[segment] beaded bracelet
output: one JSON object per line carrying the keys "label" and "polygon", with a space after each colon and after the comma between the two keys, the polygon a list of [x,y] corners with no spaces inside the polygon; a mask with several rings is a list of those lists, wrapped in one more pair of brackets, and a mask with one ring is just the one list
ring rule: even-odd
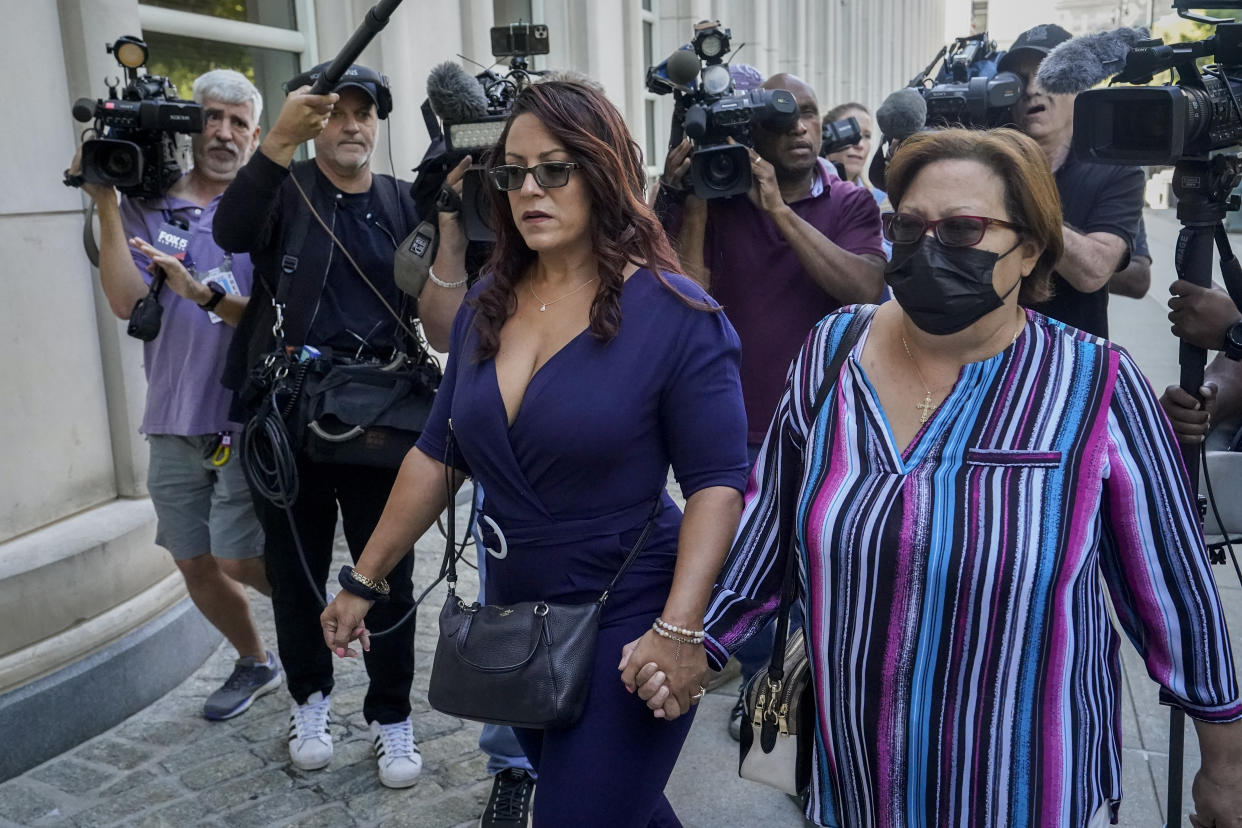
{"label": "beaded bracelet", "polygon": [[684,636],[702,638],[705,634],[705,630],[693,630],[676,626],[664,621],[661,617],[656,617],[655,624],[659,627],[669,632],[676,633]]}
{"label": "beaded bracelet", "polygon": [[652,624],[652,629],[658,635],[675,643],[674,654],[674,662],[680,665],[680,659],[681,649],[683,645],[701,646],[703,643],[703,638],[684,637],[676,633],[669,632],[661,627],[658,620]]}
{"label": "beaded bracelet", "polygon": [[432,266],[428,266],[428,275],[431,281],[437,286],[448,289],[454,289],[466,286],[468,280],[467,276],[456,282],[446,282],[436,277]]}
{"label": "beaded bracelet", "polygon": [[703,636],[683,636],[679,634],[670,632],[653,623],[652,628],[657,634],[664,638],[684,644],[699,645],[703,644],[704,640]]}

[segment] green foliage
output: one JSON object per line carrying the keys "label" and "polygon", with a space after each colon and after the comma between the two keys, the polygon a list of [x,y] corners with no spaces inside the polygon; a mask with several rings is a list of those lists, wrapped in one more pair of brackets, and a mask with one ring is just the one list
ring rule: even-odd
{"label": "green foliage", "polygon": [[[1212,36],[1215,30],[1214,26],[1184,19],[1174,14],[1169,14],[1156,20],[1152,28],[1152,36],[1161,38],[1166,43],[1190,42],[1204,40]],[[1223,10],[1196,10],[1200,15],[1222,19],[1242,19],[1242,12]],[[1197,60],[1197,64],[1200,68],[1213,62],[1213,58],[1205,57]]]}

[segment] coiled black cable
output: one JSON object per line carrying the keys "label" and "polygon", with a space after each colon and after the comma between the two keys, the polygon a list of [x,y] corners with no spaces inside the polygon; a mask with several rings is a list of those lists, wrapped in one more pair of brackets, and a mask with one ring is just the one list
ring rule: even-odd
{"label": "coiled black cable", "polygon": [[[260,409],[246,424],[241,433],[240,455],[244,474],[252,490],[285,513],[301,567],[308,584],[320,607],[326,607],[325,596],[310,569],[292,511],[299,489],[299,480],[296,455],[291,442],[285,420],[278,408],[275,390],[265,398]],[[445,577],[447,568],[443,566],[439,577],[422,592],[403,616],[388,628],[368,635],[373,639],[389,634],[411,620],[424,599]],[[295,403],[305,375],[305,366],[298,366],[301,370],[295,375],[292,399]],[[449,540],[459,561],[468,546],[469,530],[459,546]],[[476,506],[473,497],[467,527],[475,521]],[[455,509],[456,505],[451,498],[447,508]]]}

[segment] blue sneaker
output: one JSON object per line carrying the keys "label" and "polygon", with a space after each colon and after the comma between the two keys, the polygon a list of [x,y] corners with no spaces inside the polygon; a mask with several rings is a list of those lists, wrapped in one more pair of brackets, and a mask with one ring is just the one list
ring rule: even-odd
{"label": "blue sneaker", "polygon": [[265,662],[260,662],[250,656],[236,659],[234,670],[227,681],[206,700],[204,707],[204,716],[209,720],[224,720],[237,716],[249,708],[255,699],[278,688],[283,680],[282,672],[274,655],[269,651]]}

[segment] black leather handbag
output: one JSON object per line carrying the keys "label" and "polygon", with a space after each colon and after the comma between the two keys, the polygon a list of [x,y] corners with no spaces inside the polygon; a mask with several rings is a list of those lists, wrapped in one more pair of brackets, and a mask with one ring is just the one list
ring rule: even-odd
{"label": "black leather handbag", "polygon": [[444,563],[449,590],[439,617],[439,631],[428,692],[430,706],[445,714],[481,722],[535,729],[567,727],[579,719],[587,700],[601,609],[610,592],[645,546],[661,504],[658,496],[650,518],[616,575],[597,600],[586,604],[567,604],[538,601],[503,606],[468,604],[456,595],[454,507],[449,497],[447,544]]}

